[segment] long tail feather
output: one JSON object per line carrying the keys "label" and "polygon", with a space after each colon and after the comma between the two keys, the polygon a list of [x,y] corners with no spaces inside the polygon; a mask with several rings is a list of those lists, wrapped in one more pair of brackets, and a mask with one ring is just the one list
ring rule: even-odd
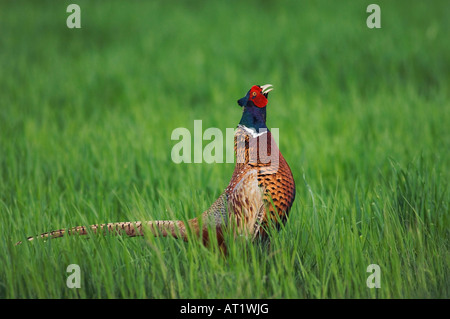
{"label": "long tail feather", "polygon": [[[223,241],[222,232],[222,226],[226,223],[227,215],[227,201],[225,193],[222,193],[216,201],[211,205],[209,209],[200,216],[187,221],[187,226],[183,221],[173,220],[167,220],[136,222],[122,222],[102,224],[96,224],[88,226],[79,226],[67,229],[62,229],[40,234],[40,235],[28,237],[26,241],[31,241],[35,239],[44,238],[55,238],[74,235],[87,235],[90,233],[98,234],[127,235],[132,237],[145,235],[149,231],[155,236],[171,236],[176,238],[180,238],[187,241],[188,232],[196,236],[200,236],[205,244],[209,241],[208,226],[215,226],[220,245]],[[16,245],[23,244],[20,240]]]}
{"label": "long tail feather", "polygon": [[[139,236],[143,236],[146,229],[150,230],[154,236],[172,236],[176,238],[181,238],[185,240],[187,239],[186,229],[184,223],[180,221],[160,220],[162,221],[130,222],[122,222],[102,224],[98,224],[87,226],[79,226],[68,229],[62,229],[44,233],[36,236],[27,237],[28,242],[39,238],[55,238],[62,237],[65,235],[87,235],[91,232],[95,234],[100,233],[106,235],[106,234],[119,235],[127,235],[131,237]],[[196,223],[190,221],[189,224],[194,227]],[[16,242],[16,246],[22,243],[22,241]]]}

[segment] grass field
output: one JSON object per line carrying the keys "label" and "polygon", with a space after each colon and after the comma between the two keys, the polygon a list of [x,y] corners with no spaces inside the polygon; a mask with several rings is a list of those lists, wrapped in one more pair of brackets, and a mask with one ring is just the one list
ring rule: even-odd
{"label": "grass field", "polygon": [[[449,298],[450,282],[449,225],[450,73],[449,7],[447,2],[377,1],[381,8],[381,30],[366,27],[368,1],[217,1],[139,2],[79,0],[82,29],[67,29],[66,24],[68,1],[0,1],[0,298]],[[287,225],[279,232],[271,232],[271,243],[250,243],[242,240],[230,241],[227,258],[195,241],[187,243],[170,238],[75,237],[13,245],[30,235],[65,227],[108,222],[195,217],[209,206],[227,185],[235,164],[176,164],[171,161],[172,130],[183,126],[192,131],[194,120],[203,120],[203,127],[234,128],[242,113],[236,102],[254,84],[272,83],[276,89],[269,96],[268,127],[279,128],[281,151],[292,169],[298,191]],[[81,289],[68,289],[66,266],[77,263],[81,269]],[[380,288],[369,289],[366,284],[369,264],[379,264],[381,273]]]}

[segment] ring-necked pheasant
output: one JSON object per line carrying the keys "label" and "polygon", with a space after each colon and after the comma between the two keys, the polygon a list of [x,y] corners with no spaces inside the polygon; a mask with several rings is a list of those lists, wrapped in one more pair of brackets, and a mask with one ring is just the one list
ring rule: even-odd
{"label": "ring-necked pheasant", "polygon": [[233,225],[235,234],[243,235],[252,238],[259,236],[264,237],[266,234],[264,226],[271,220],[276,224],[285,221],[295,197],[295,183],[290,168],[278,148],[271,134],[266,125],[266,110],[268,93],[273,89],[272,85],[254,85],[244,97],[238,100],[238,104],[243,108],[243,114],[235,133],[234,145],[236,158],[236,163],[234,171],[228,186],[215,202],[200,216],[187,221],[187,224],[181,221],[170,221],[123,222],[74,227],[67,230],[63,229],[49,232],[33,237],[28,237],[29,242],[35,238],[54,238],[72,234],[87,235],[89,228],[93,233],[104,232],[134,236],[144,235],[146,229],[151,231],[155,235],[180,237],[187,241],[188,227],[191,233],[201,236],[206,245],[208,241],[208,230],[216,229],[218,244],[225,249],[223,232],[227,227]]}

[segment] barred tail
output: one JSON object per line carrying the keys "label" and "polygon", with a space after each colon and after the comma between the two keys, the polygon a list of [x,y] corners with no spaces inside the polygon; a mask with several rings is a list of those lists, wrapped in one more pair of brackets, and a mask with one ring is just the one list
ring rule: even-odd
{"label": "barred tail", "polygon": [[[104,234],[123,235],[127,235],[131,237],[139,236],[143,236],[149,229],[154,236],[161,236],[165,237],[170,235],[176,238],[182,238],[183,240],[187,240],[186,228],[184,222],[180,221],[162,220],[163,221],[129,222],[123,222],[102,224],[98,224],[87,226],[78,226],[73,228],[57,230],[40,234],[40,235],[28,237],[27,240],[30,241],[40,238],[55,238],[62,237],[65,235],[88,235],[90,232]],[[196,219],[195,219],[189,221],[190,228],[196,232],[198,232]],[[22,243],[22,241],[16,242],[16,246]]]}
{"label": "barred tail", "polygon": [[[142,236],[149,231],[155,236],[172,236],[176,238],[181,238],[186,241],[188,229],[192,235],[200,236],[205,244],[209,242],[208,226],[212,226],[216,227],[219,243],[223,242],[222,226],[226,225],[227,217],[227,203],[226,194],[222,193],[216,201],[212,204],[210,208],[197,218],[194,218],[187,221],[187,226],[183,221],[163,220],[158,221],[130,222],[123,222],[102,224],[98,224],[87,226],[78,226],[73,228],[57,230],[40,234],[39,235],[26,238],[29,241],[40,238],[57,238],[66,235],[87,235],[90,233],[100,234],[127,235],[131,237]],[[20,241],[15,244],[18,245],[23,242]]]}

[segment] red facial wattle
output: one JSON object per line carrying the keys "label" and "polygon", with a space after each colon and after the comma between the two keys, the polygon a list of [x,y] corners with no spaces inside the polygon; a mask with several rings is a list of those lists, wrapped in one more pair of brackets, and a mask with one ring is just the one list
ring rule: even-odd
{"label": "red facial wattle", "polygon": [[253,102],[254,105],[260,108],[262,108],[266,106],[268,102],[267,98],[262,94],[262,90],[261,87],[257,86],[253,86],[250,91],[250,95],[249,99]]}

